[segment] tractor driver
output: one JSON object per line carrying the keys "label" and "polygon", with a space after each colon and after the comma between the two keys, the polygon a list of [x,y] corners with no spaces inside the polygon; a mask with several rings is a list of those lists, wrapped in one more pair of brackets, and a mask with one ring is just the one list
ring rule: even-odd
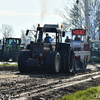
{"label": "tractor driver", "polygon": [[81,41],[79,37],[78,38],[77,34],[74,40],[75,41]]}
{"label": "tractor driver", "polygon": [[65,42],[70,42],[70,40],[68,36],[66,36]]}
{"label": "tractor driver", "polygon": [[50,38],[51,38],[47,33],[46,36],[44,40],[45,43],[50,43]]}

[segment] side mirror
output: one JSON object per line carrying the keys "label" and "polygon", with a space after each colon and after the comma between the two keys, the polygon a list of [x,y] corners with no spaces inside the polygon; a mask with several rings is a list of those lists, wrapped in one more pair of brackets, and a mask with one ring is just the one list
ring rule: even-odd
{"label": "side mirror", "polygon": [[1,45],[1,41],[0,39],[0,43]]}
{"label": "side mirror", "polygon": [[26,35],[28,35],[29,31],[28,29],[26,32]]}
{"label": "side mirror", "polygon": [[65,37],[65,31],[62,32],[62,37]]}

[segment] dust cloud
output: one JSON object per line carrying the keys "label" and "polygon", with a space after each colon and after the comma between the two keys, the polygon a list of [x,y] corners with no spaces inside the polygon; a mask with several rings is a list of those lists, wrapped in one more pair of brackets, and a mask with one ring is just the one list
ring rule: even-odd
{"label": "dust cloud", "polygon": [[48,11],[48,0],[40,0],[40,5],[41,17],[41,24],[43,24],[43,22],[44,18]]}

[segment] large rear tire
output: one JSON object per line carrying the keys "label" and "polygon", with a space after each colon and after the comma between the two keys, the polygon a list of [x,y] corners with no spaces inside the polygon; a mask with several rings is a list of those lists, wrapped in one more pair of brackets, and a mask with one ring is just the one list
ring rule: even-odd
{"label": "large rear tire", "polygon": [[66,52],[65,63],[65,71],[69,73],[72,73],[74,70],[74,49],[71,47],[69,47]]}
{"label": "large rear tire", "polygon": [[18,68],[21,73],[26,73],[31,71],[30,68],[29,66],[28,68],[28,61],[27,63],[29,51],[21,51],[18,58]]}
{"label": "large rear tire", "polygon": [[3,51],[1,49],[0,54],[0,61],[4,60],[3,59]]}
{"label": "large rear tire", "polygon": [[66,50],[64,49],[63,49],[59,50],[59,51],[61,58],[60,71],[61,72],[65,72],[65,58]]}
{"label": "large rear tire", "polygon": [[47,73],[59,73],[60,69],[60,54],[56,51],[50,51],[47,56],[46,61],[46,69]]}

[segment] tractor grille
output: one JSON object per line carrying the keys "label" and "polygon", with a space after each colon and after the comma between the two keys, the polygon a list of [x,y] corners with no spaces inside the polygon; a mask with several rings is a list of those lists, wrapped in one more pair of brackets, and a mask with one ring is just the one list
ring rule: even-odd
{"label": "tractor grille", "polygon": [[36,52],[38,54],[42,53],[43,51],[43,47],[34,47],[33,50],[34,54]]}
{"label": "tractor grille", "polygon": [[43,44],[36,44],[36,42],[33,46],[33,56],[34,56],[38,55],[36,56],[42,56],[43,54]]}

